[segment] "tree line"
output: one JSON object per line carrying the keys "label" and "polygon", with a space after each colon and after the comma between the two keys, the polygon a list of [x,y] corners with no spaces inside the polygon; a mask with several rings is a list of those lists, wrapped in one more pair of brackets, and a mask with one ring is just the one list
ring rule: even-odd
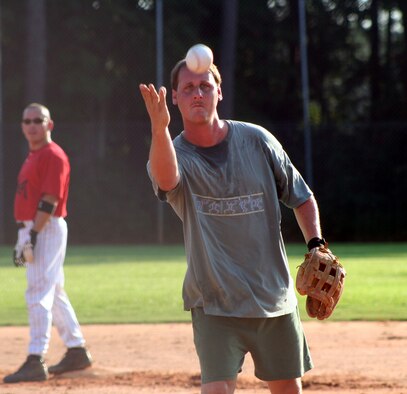
{"label": "tree line", "polygon": [[[157,82],[157,25],[156,2],[152,0],[20,0],[4,0],[0,3],[2,79],[2,124],[0,144],[3,178],[1,215],[5,228],[5,242],[13,242],[12,207],[17,171],[26,153],[19,127],[22,108],[30,101],[40,101],[49,106],[56,124],[54,139],[63,143],[70,155],[73,169],[70,205],[71,239],[75,242],[152,242],[156,239],[157,207],[144,167],[148,156],[149,130],[147,115],[137,88],[140,82]],[[321,215],[331,237],[340,240],[405,240],[406,232],[398,217],[405,209],[400,198],[406,190],[406,161],[401,150],[406,140],[407,102],[407,2],[400,0],[305,0],[310,101],[309,108],[312,136],[315,191],[321,204]],[[250,121],[264,125],[279,138],[300,170],[304,170],[303,114],[300,66],[299,15],[298,0],[163,0],[164,83],[169,89],[169,73],[176,61],[183,58],[191,45],[201,42],[211,47],[223,77],[224,100],[220,107],[221,116]],[[299,239],[292,219],[289,215],[285,226],[288,239]],[[175,108],[170,107],[173,124],[171,131],[175,136],[180,130],[180,118]],[[170,212],[165,212],[166,227],[173,229],[176,220]],[[168,231],[165,239],[176,242],[182,236],[179,232]],[[96,229],[83,226],[100,219],[102,211],[104,220]],[[114,201],[114,208],[106,209],[107,202]]]}

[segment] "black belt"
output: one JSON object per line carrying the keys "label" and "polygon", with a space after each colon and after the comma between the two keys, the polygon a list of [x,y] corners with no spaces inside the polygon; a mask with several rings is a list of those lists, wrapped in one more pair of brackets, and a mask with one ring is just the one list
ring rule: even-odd
{"label": "black belt", "polygon": [[17,222],[16,225],[17,225],[17,229],[21,229],[26,227],[24,222]]}

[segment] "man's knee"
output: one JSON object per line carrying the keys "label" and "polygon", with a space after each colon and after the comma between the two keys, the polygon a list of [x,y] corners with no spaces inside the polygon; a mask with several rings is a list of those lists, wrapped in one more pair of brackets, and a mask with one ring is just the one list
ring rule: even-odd
{"label": "man's knee", "polygon": [[270,390],[270,393],[275,394],[301,394],[302,392],[302,387],[301,378],[297,378],[295,379],[283,380],[271,381],[267,382]]}
{"label": "man's knee", "polygon": [[201,394],[233,394],[235,389],[236,383],[236,381],[231,380],[233,381],[223,381],[213,382],[207,383],[202,385],[201,390]]}

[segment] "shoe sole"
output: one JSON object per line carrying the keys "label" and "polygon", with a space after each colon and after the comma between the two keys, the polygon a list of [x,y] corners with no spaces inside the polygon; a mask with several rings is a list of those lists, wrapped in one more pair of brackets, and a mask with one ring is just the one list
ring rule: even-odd
{"label": "shoe sole", "polygon": [[25,380],[24,379],[20,380],[15,380],[11,381],[3,380],[3,383],[8,384],[12,384],[26,382],[34,382],[45,381],[49,378],[47,377],[43,377],[39,378],[36,378]]}
{"label": "shoe sole", "polygon": [[50,367],[48,370],[49,373],[55,375],[59,375],[65,373],[77,371],[83,370],[88,368],[92,366],[92,364],[90,364],[85,366],[79,367],[77,367],[73,369],[64,370],[60,371],[57,370],[57,371],[50,370]]}

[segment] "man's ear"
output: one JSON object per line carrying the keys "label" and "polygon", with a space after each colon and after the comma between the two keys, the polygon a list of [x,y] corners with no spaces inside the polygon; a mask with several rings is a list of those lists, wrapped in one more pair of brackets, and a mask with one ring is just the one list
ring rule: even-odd
{"label": "man's ear", "polygon": [[48,121],[48,130],[51,131],[54,129],[54,123],[50,118]]}
{"label": "man's ear", "polygon": [[219,101],[222,101],[223,97],[221,88],[222,87],[218,86],[218,97]]}
{"label": "man's ear", "polygon": [[172,101],[173,105],[177,105],[177,94],[176,90],[172,89]]}

